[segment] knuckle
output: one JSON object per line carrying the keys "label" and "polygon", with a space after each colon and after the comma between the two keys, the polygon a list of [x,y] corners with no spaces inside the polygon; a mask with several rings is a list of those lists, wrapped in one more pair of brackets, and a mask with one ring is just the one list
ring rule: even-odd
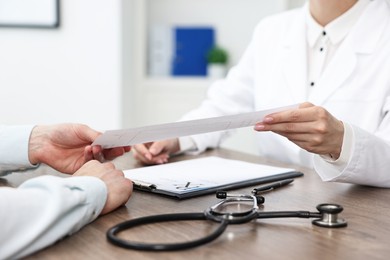
{"label": "knuckle", "polygon": [[293,132],[295,129],[295,124],[293,123],[288,123],[286,124],[285,125],[285,129],[283,129],[287,132]]}
{"label": "knuckle", "polygon": [[299,121],[300,117],[300,114],[298,110],[292,110],[290,113],[289,118],[290,116],[290,121]]}
{"label": "knuckle", "polygon": [[316,150],[324,144],[324,140],[323,136],[318,135],[313,137],[312,137],[310,141],[308,142],[307,143],[307,147],[306,147],[308,151],[314,151]]}
{"label": "knuckle", "polygon": [[319,134],[323,135],[327,133],[328,132],[328,128],[326,123],[324,121],[320,121],[320,122],[316,124],[315,131]]}
{"label": "knuckle", "polygon": [[86,163],[90,164],[92,166],[96,166],[101,164],[98,160],[94,159],[95,160],[91,160]]}
{"label": "knuckle", "polygon": [[324,119],[328,119],[329,115],[327,111],[328,110],[326,110],[322,107],[315,107],[315,112],[316,110],[317,117],[324,120]]}
{"label": "knuckle", "polygon": [[123,171],[119,170],[116,170],[115,172],[118,176],[123,177],[125,176]]}
{"label": "knuckle", "polygon": [[105,162],[103,163],[104,167],[106,167],[107,169],[111,169],[115,168],[115,166],[112,162]]}
{"label": "knuckle", "polygon": [[323,139],[319,136],[317,136],[313,138],[311,143],[310,148],[313,149],[318,146],[322,144],[323,143]]}

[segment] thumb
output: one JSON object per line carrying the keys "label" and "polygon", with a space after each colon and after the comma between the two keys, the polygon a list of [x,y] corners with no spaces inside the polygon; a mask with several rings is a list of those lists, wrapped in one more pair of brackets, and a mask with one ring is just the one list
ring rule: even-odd
{"label": "thumb", "polygon": [[91,142],[91,143],[95,141],[96,138],[102,134],[103,133],[98,132],[86,125],[82,125],[81,127],[80,125],[80,129],[79,133],[81,133],[80,137],[81,136],[83,136],[88,139],[87,140]]}
{"label": "thumb", "polygon": [[153,156],[155,156],[161,153],[164,149],[166,145],[165,142],[155,142],[150,146],[149,151]]}

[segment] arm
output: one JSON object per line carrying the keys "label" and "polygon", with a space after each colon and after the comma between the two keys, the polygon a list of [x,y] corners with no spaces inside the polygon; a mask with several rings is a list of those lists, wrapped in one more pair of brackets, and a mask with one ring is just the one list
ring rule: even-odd
{"label": "arm", "polygon": [[299,109],[285,111],[269,115],[264,118],[263,122],[257,123],[254,130],[261,131],[271,131],[283,136],[305,150],[315,154],[314,159],[314,168],[324,181],[334,181],[382,187],[390,187],[390,175],[388,171],[390,164],[389,158],[390,156],[390,115],[386,112],[381,124],[375,133],[371,133],[362,129],[362,128],[339,121],[323,108],[309,103],[302,103]]}
{"label": "arm", "polygon": [[92,147],[91,143],[101,134],[85,125],[77,124],[56,124],[58,125],[36,126],[0,126],[0,170],[2,171],[19,169],[28,167],[32,167],[40,163],[44,163],[63,173],[73,173],[79,169],[87,161],[95,159],[100,161],[111,160],[131,150],[130,147],[119,147],[111,149],[103,149],[97,146]]}
{"label": "arm", "polygon": [[29,142],[29,161],[33,164],[40,163],[44,163],[63,173],[73,173],[79,169],[86,162],[94,159],[103,162],[106,160],[111,160],[131,150],[129,146],[109,149],[103,149],[97,146],[92,147],[91,143],[101,134],[85,125],[77,124],[56,124],[58,125],[36,126],[32,131]]}
{"label": "arm", "polygon": [[38,177],[25,182],[18,188],[0,188],[0,223],[2,223],[2,230],[0,234],[0,259],[19,258],[25,256],[52,244],[64,236],[70,235],[92,221],[101,214],[108,213],[126,202],[131,194],[132,188],[131,181],[124,178],[123,173],[115,168],[111,163],[102,164],[96,161],[91,161],[86,164],[77,172],[74,177],[64,178],[49,176]]}

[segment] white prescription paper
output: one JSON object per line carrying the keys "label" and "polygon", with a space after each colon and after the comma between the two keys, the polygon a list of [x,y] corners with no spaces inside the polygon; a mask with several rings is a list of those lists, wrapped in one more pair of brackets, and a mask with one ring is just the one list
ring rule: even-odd
{"label": "white prescription paper", "polygon": [[118,130],[109,130],[105,132],[94,141],[92,145],[101,145],[104,149],[116,147],[127,146],[179,137],[211,132],[228,130],[238,128],[253,126],[260,121],[267,115],[272,113],[290,109],[297,108],[297,104],[288,106],[253,112],[247,113],[202,119],[183,121],[170,123]]}
{"label": "white prescription paper", "polygon": [[182,161],[160,165],[151,166],[127,170],[124,170],[125,177],[136,183],[155,185],[157,189],[172,192],[178,194],[182,194],[204,189],[209,189],[215,187],[238,182],[257,179],[264,177],[295,171],[294,169],[278,167],[252,163],[236,160],[226,159],[212,156],[207,157]]}

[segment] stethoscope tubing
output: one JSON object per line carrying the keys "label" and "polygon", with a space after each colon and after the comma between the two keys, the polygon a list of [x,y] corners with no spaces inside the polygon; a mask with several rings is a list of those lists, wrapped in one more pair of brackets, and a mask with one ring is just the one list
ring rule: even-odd
{"label": "stethoscope tubing", "polygon": [[[257,214],[249,214],[248,218],[231,219],[218,216],[215,216],[215,219],[211,218],[210,212],[191,213],[180,213],[166,214],[143,217],[123,222],[109,229],[106,235],[108,240],[115,245],[125,248],[147,251],[170,251],[188,249],[208,243],[219,237],[226,229],[229,224],[238,224],[248,222],[253,219],[270,218],[320,218],[321,214],[316,212],[300,211],[286,211],[264,212],[251,212]],[[137,242],[121,239],[116,235],[122,231],[127,230],[144,225],[175,221],[188,221],[190,220],[206,220],[215,223],[219,223],[218,227],[210,234],[200,239],[190,241],[181,243],[147,243]]]}
{"label": "stethoscope tubing", "polygon": [[257,217],[258,219],[271,218],[321,218],[322,216],[322,214],[318,212],[302,211],[273,211],[275,212],[270,211],[268,212],[257,212]]}
{"label": "stethoscope tubing", "polygon": [[166,214],[143,217],[123,222],[109,229],[106,235],[107,239],[113,244],[124,248],[147,251],[170,251],[188,249],[208,243],[219,237],[225,230],[229,224],[227,220],[222,220],[214,231],[210,234],[200,239],[190,241],[181,243],[148,243],[136,242],[120,239],[117,235],[120,231],[131,229],[131,228],[149,224],[154,224],[163,222],[197,220],[208,220],[213,223],[216,223],[208,219],[202,211],[198,213],[180,213]]}
{"label": "stethoscope tubing", "polygon": [[[343,219],[338,219],[337,216],[343,209],[339,204],[328,204],[324,203],[317,206],[318,212],[302,211],[272,211],[266,212],[257,210],[257,207],[243,213],[224,213],[216,211],[215,207],[211,207],[203,212],[193,213],[180,213],[166,214],[143,217],[126,221],[118,224],[108,230],[106,236],[109,242],[123,248],[148,251],[170,251],[187,249],[202,245],[212,241],[219,237],[226,229],[229,224],[239,224],[249,222],[254,219],[277,218],[316,218],[311,222],[318,226],[330,228],[347,227],[347,222]],[[218,227],[208,235],[203,238],[181,243],[145,243],[126,240],[119,238],[117,234],[125,230],[144,225],[175,221],[191,221],[193,220],[205,220],[214,223],[218,223]]]}

